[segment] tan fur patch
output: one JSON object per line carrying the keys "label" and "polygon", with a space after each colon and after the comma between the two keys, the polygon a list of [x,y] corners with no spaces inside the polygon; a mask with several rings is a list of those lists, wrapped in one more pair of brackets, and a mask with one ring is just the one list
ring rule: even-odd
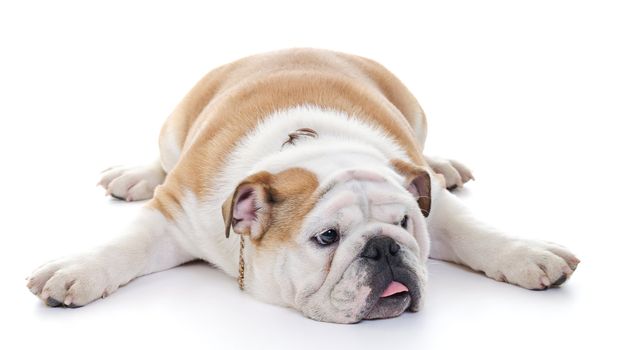
{"label": "tan fur patch", "polygon": [[[259,247],[274,247],[288,242],[292,239],[292,235],[297,233],[306,215],[314,206],[318,198],[316,191],[318,184],[318,180],[312,172],[299,168],[291,168],[275,174],[271,174],[265,171],[254,174],[241,182],[237,189],[243,186],[250,186],[258,188],[267,193],[260,196],[262,203],[257,203],[258,207],[267,208],[270,212],[266,212],[262,220],[268,220],[267,224],[261,225],[266,231],[252,237],[251,242]],[[233,203],[236,198],[236,192],[225,202],[222,209],[227,235],[228,229],[232,222]],[[249,235],[248,231],[242,234]]]}
{"label": "tan fur patch", "polygon": [[298,233],[305,218],[315,205],[318,199],[315,193],[318,186],[318,181],[316,177],[312,172],[299,168],[293,168],[281,172],[273,176],[270,186],[270,194],[272,201],[272,209],[271,220],[267,230],[260,240],[251,240],[259,248],[265,248],[269,249],[280,245],[287,244],[292,241],[294,235]]}
{"label": "tan fur patch", "polygon": [[382,66],[375,62],[361,57],[328,51],[308,49],[294,49],[248,57],[213,70],[194,87],[178,106],[163,127],[163,133],[174,133],[182,151],[179,161],[149,204],[163,212],[168,218],[173,218],[180,209],[179,205],[184,190],[190,190],[202,198],[214,191],[221,191],[212,187],[212,180],[225,165],[226,159],[237,143],[261,121],[275,111],[301,105],[311,105],[344,112],[354,117],[380,127],[400,144],[415,165],[426,165],[422,155],[422,147],[426,133],[426,123],[424,115],[416,99],[398,79]]}

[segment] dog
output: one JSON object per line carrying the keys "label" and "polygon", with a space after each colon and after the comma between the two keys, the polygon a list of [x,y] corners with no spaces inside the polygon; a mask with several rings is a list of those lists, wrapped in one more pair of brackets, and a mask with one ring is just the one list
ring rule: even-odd
{"label": "dog", "polygon": [[363,57],[316,49],[291,49],[244,58],[210,71],[184,98],[163,125],[159,140],[160,160],[146,166],[109,168],[103,172],[100,183],[112,197],[128,201],[149,200],[125,235],[89,252],[49,262],[33,272],[27,283],[29,290],[50,306],[79,307],[106,296],[137,277],[171,268],[196,259],[206,260],[239,280],[239,287],[262,301],[296,309],[313,320],[340,323],[356,323],[364,319],[388,318],[420,310],[427,281],[426,262],[429,257],[464,265],[494,279],[537,291],[564,284],[580,261],[562,245],[511,237],[476,220],[450,190],[474,178],[469,169],[459,162],[422,155],[427,132],[426,118],[417,101],[400,80],[381,65]]}

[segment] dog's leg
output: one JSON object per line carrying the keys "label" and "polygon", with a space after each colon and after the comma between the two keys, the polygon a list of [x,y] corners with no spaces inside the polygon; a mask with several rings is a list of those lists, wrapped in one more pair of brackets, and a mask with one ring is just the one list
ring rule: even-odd
{"label": "dog's leg", "polygon": [[436,174],[437,173],[443,175],[446,183],[445,187],[450,190],[463,186],[463,184],[471,180],[475,180],[469,168],[457,161],[451,159],[447,159],[436,157],[425,156],[426,161]]}
{"label": "dog's leg", "polygon": [[476,220],[458,198],[442,188],[433,197],[431,213],[428,219],[428,224],[432,244],[430,256],[435,259],[445,260],[465,265],[477,271],[482,271],[488,276],[494,279],[518,285],[525,288],[538,290],[562,284],[569,278],[580,261],[564,247],[553,243],[515,238],[511,237]]}
{"label": "dog's leg", "polygon": [[148,199],[152,197],[157,186],[163,183],[166,174],[161,165],[160,161],[157,161],[145,166],[120,166],[108,168],[102,172],[102,177],[98,184],[105,188],[107,193],[120,200],[133,201]]}
{"label": "dog's leg", "polygon": [[157,210],[147,207],[142,209],[140,215],[125,235],[105,245],[86,253],[50,262],[35,270],[28,280],[27,287],[50,306],[66,305],[72,307],[82,306],[94,300],[108,295],[134,278],[173,267],[194,259],[174,239],[176,227],[171,223]]}

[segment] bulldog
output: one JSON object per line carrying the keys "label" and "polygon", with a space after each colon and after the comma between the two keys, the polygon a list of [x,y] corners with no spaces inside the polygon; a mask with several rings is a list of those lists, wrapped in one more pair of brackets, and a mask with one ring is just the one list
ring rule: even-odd
{"label": "bulldog", "polygon": [[495,279],[538,291],[563,284],[571,275],[580,261],[564,247],[553,243],[515,238],[478,221],[450,191],[473,178],[468,168],[455,161],[423,156],[427,128],[425,116],[415,97],[391,72],[372,60],[342,53],[309,49],[293,49],[244,58],[209,72],[184,98],[163,125],[159,140],[160,160],[146,166],[109,168],[103,172],[100,184],[114,197],[128,201],[149,200],[124,235],[94,250],[47,263],[33,272],[27,283],[29,290],[50,306],[79,307],[106,296],[137,277],[171,268],[196,259],[206,260],[238,280],[239,287],[262,301],[294,308],[313,320],[353,324],[364,319],[386,318],[421,309],[427,281],[426,264],[428,257],[461,264]]}

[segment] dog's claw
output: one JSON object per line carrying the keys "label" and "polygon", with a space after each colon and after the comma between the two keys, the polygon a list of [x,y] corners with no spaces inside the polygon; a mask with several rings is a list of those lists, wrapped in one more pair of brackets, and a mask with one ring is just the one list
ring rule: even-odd
{"label": "dog's claw", "polygon": [[59,301],[51,297],[48,297],[45,302],[46,304],[47,305],[51,307],[57,307],[61,306],[62,303]]}

